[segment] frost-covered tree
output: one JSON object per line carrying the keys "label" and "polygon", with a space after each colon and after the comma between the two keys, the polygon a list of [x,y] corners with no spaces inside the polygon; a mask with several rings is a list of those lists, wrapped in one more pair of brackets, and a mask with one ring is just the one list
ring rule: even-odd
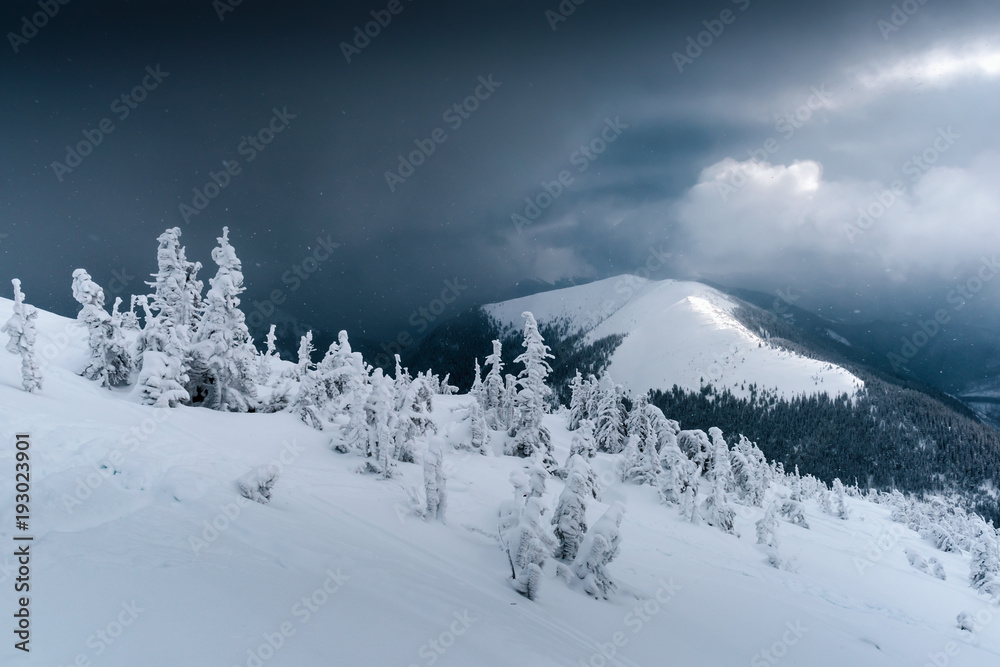
{"label": "frost-covered tree", "polygon": [[471,438],[470,447],[484,454],[489,454],[490,431],[487,422],[485,413],[479,401],[471,401],[469,408],[469,415]]}
{"label": "frost-covered tree", "polygon": [[333,361],[332,375],[339,394],[338,410],[347,415],[347,424],[341,426],[344,448],[365,449],[367,441],[367,417],[365,408],[371,391],[369,380],[370,369],[365,363],[360,353],[352,350],[347,332],[342,330],[338,335],[337,355]]}
{"label": "frost-covered tree", "polygon": [[116,299],[113,317],[104,310],[105,299],[103,289],[93,281],[90,275],[83,269],[76,269],[73,273],[73,297],[82,305],[76,319],[86,328],[90,353],[87,365],[81,374],[89,380],[99,381],[103,387],[119,386],[127,383],[133,366],[133,362],[121,329],[121,317],[117,312],[121,299]]}
{"label": "frost-covered tree", "polygon": [[517,417],[512,454],[523,457],[530,457],[541,454],[548,469],[554,469],[556,464],[553,454],[550,432],[542,424],[545,401],[551,391],[546,384],[546,379],[551,370],[547,360],[553,358],[543,340],[532,312],[525,311],[522,315],[525,320],[523,344],[525,351],[515,359],[515,363],[523,364],[523,368],[518,377]]}
{"label": "frost-covered tree", "polygon": [[223,227],[223,235],[217,239],[219,244],[212,252],[212,257],[218,267],[216,276],[209,281],[211,286],[205,297],[204,309],[191,347],[190,378],[191,393],[206,407],[217,410],[245,412],[254,408],[257,401],[256,383],[257,353],[250,336],[240,304],[239,296],[244,290],[241,263],[229,241],[227,227]]}
{"label": "frost-covered tree", "polygon": [[800,526],[807,529],[809,528],[805,513],[804,507],[800,501],[790,499],[785,499],[781,502],[780,511],[781,515],[786,518],[789,522]]}
{"label": "frost-covered tree", "polygon": [[396,406],[396,430],[394,436],[395,446],[394,458],[403,462],[414,462],[414,440],[429,432],[436,433],[437,428],[430,416],[432,409],[432,390],[425,379],[419,378],[402,383],[397,379],[394,383]]}
{"label": "frost-covered tree", "polygon": [[505,377],[505,387],[502,399],[500,417],[498,420],[498,426],[507,431],[508,436],[513,437],[515,427],[517,419],[517,380],[515,376],[508,374]]}
{"label": "frost-covered tree", "polygon": [[474,368],[474,378],[469,394],[474,397],[475,397],[476,401],[482,405],[484,401],[482,380],[481,375],[481,370],[478,359],[476,357]]}
{"label": "frost-covered tree", "polygon": [[994,597],[1000,597],[1000,556],[996,534],[992,526],[982,525],[979,536],[972,544],[970,555],[970,572],[969,576],[970,584],[976,590]]}
{"label": "frost-covered tree", "polygon": [[718,437],[714,438],[716,447],[712,468],[709,475],[712,485],[712,489],[703,506],[703,513],[707,523],[716,527],[725,532],[735,534],[735,511],[730,504],[726,491],[727,485],[727,479],[731,480],[731,470],[729,464],[728,451],[719,431]]}
{"label": "frost-covered tree", "polygon": [[559,497],[551,522],[555,527],[555,535],[558,541],[555,557],[572,562],[575,559],[580,545],[583,540],[587,530],[586,515],[587,498],[591,493],[589,481],[578,469],[571,468],[567,477],[565,486]]}
{"label": "frost-covered tree", "polygon": [[438,438],[432,438],[429,442],[423,465],[426,502],[426,516],[444,522],[447,503],[446,479],[444,469],[444,449],[442,441]]}
{"label": "frost-covered tree", "polygon": [[628,423],[628,440],[621,465],[621,481],[654,485],[658,482],[661,472],[659,456],[656,448],[657,436],[652,423],[648,402],[644,396],[640,396],[635,401]]}
{"label": "frost-covered tree", "polygon": [[42,377],[40,369],[35,357],[35,348],[37,337],[35,322],[38,315],[37,310],[34,306],[24,303],[24,296],[21,290],[21,284],[19,279],[12,279],[14,294],[14,302],[11,316],[2,328],[0,332],[8,334],[9,338],[6,348],[9,353],[21,355],[21,364],[22,386],[25,392],[41,391],[42,386]]}
{"label": "frost-covered tree", "polygon": [[695,464],[698,476],[707,474],[712,452],[712,444],[707,434],[701,430],[696,429],[694,430],[681,430],[677,437],[678,445],[683,453]]}
{"label": "frost-covered tree", "polygon": [[724,489],[727,493],[735,488],[733,471],[731,466],[728,446],[720,429],[712,426],[709,430],[709,436],[711,440],[711,456],[709,460],[709,470],[708,479],[714,482],[716,478],[721,477]]}
{"label": "frost-covered tree", "polygon": [[833,491],[830,499],[831,513],[841,519],[845,520],[850,518],[850,510],[847,504],[845,494],[845,487],[839,478],[835,478],[833,482]]}
{"label": "frost-covered tree", "polygon": [[522,501],[507,501],[501,505],[500,522],[500,531],[502,542],[505,547],[512,573],[512,584],[515,590],[529,599],[533,600],[537,598],[542,578],[542,567],[555,548],[556,542],[543,520],[545,508],[540,499],[535,496]]}
{"label": "frost-covered tree", "polygon": [[167,230],[158,237],[157,263],[159,268],[148,285],[154,288],[154,294],[134,296],[133,307],[137,302],[144,311],[144,326],[136,341],[135,355],[139,360],[141,368],[137,383],[139,393],[144,403],[161,407],[172,407],[178,404],[191,402],[187,385],[190,379],[191,329],[185,319],[185,301],[189,275],[189,266],[179,242],[181,231],[175,227]]}
{"label": "frost-covered tree", "polygon": [[301,377],[313,364],[311,357],[315,348],[312,343],[313,336],[311,330],[301,337],[297,355],[296,376]]}
{"label": "frost-covered tree", "polygon": [[568,428],[571,432],[577,429],[581,420],[590,418],[587,409],[587,404],[589,397],[589,386],[584,380],[578,369],[570,383],[571,395]]}
{"label": "frost-covered tree", "polygon": [[396,423],[392,379],[384,376],[382,369],[375,369],[371,377],[371,390],[365,406],[367,439],[365,453],[367,457],[366,469],[385,478],[393,477],[395,464],[394,454],[395,450],[394,434],[396,431]]}
{"label": "frost-covered tree", "polygon": [[778,514],[778,506],[777,502],[772,502],[765,511],[763,517],[755,523],[756,528],[757,544],[764,545],[768,547],[777,548],[779,543],[777,536]]}
{"label": "frost-covered tree", "polygon": [[625,410],[623,402],[623,388],[613,382],[609,375],[605,374],[601,378],[600,383],[596,390],[599,396],[596,414],[595,440],[599,449],[614,454],[619,453],[623,450],[625,443],[625,425],[624,420]]}
{"label": "frost-covered tree", "polygon": [[763,503],[764,495],[770,483],[770,471],[763,454],[755,444],[741,434],[739,442],[730,451],[730,462],[732,470],[735,496],[741,502],[747,505],[760,507]]}
{"label": "frost-covered tree", "polygon": [[625,513],[625,506],[620,502],[614,502],[587,533],[580,547],[572,568],[575,573],[584,583],[584,591],[595,597],[606,598],[618,588],[607,570],[607,565],[618,555],[620,548],[620,526]]}
{"label": "frost-covered tree", "polygon": [[280,359],[276,349],[276,344],[275,325],[271,324],[265,339],[266,349],[259,355],[258,362],[258,369],[257,374],[259,383],[263,385],[268,385],[272,377],[274,362]]}
{"label": "frost-covered tree", "polygon": [[489,368],[483,381],[482,394],[482,402],[489,426],[495,430],[501,430],[509,427],[512,422],[504,422],[504,407],[507,391],[503,371],[504,365],[501,359],[502,346],[500,340],[492,340],[493,351],[485,360],[485,365]]}
{"label": "frost-covered tree", "polygon": [[578,454],[589,460],[594,458],[597,453],[597,448],[593,432],[593,427],[592,422],[588,419],[581,419],[578,424],[576,429],[573,434],[570,450],[570,458],[574,455]]}
{"label": "frost-covered tree", "polygon": [[697,475],[695,464],[688,459],[679,447],[677,435],[679,428],[676,421],[657,418],[654,421],[659,444],[659,458],[661,471],[658,481],[658,489],[661,501],[668,504],[681,504],[684,489],[695,484]]}

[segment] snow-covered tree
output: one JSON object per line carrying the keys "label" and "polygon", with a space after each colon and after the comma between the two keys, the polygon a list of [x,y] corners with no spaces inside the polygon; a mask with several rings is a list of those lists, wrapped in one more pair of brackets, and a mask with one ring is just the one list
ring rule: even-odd
{"label": "snow-covered tree", "polygon": [[397,377],[394,387],[396,406],[396,430],[394,436],[395,446],[394,458],[403,462],[414,462],[414,440],[429,432],[436,433],[437,428],[430,416],[432,409],[432,391],[426,380],[421,378],[401,383]]}
{"label": "snow-covered tree", "polygon": [[102,288],[94,282],[84,269],[76,269],[73,273],[73,296],[82,305],[77,318],[87,331],[90,354],[87,365],[81,374],[89,380],[99,381],[103,387],[119,386],[127,383],[133,367],[132,358],[121,330],[121,317],[117,311],[121,300],[116,298],[114,318],[104,310],[105,297]]}
{"label": "snow-covered tree", "polygon": [[552,469],[556,466],[553,454],[550,432],[541,424],[544,411],[545,401],[551,391],[546,384],[546,379],[551,370],[547,360],[553,358],[539,333],[536,321],[531,312],[525,311],[522,315],[525,320],[523,345],[526,350],[515,359],[515,363],[523,364],[523,368],[518,377],[517,417],[512,454],[523,457],[529,457],[539,454],[543,457],[545,465]]}
{"label": "snow-covered tree", "polygon": [[709,436],[711,440],[711,456],[709,460],[709,470],[708,479],[712,481],[721,476],[724,490],[728,492],[734,489],[735,485],[733,472],[730,461],[728,445],[725,440],[721,429],[712,426],[709,430]]}
{"label": "snow-covered tree", "polygon": [[481,370],[478,359],[478,358],[475,359],[474,374],[474,378],[469,394],[473,396],[480,405],[484,404],[483,387],[481,375]]}
{"label": "snow-covered tree", "polygon": [[678,445],[683,453],[695,464],[698,476],[704,475],[708,472],[712,449],[712,444],[707,434],[701,430],[696,429],[694,430],[681,430],[677,437]]}
{"label": "snow-covered tree", "polygon": [[587,403],[589,396],[589,386],[584,380],[578,369],[570,383],[571,395],[568,428],[571,432],[577,429],[581,420],[589,418],[587,410]]}
{"label": "snow-covered tree", "polygon": [[375,369],[371,377],[371,390],[365,406],[367,439],[365,451],[367,458],[366,469],[385,478],[393,477],[395,465],[394,455],[395,451],[394,433],[396,432],[396,422],[392,379],[385,376],[381,369]]}
{"label": "snow-covered tree", "polygon": [[511,568],[513,588],[532,601],[537,598],[542,578],[542,567],[555,548],[555,540],[543,522],[545,508],[540,499],[532,496],[521,503],[516,500],[504,502],[501,506],[500,525],[501,537]]}
{"label": "snow-covered tree", "polygon": [[619,453],[623,450],[625,443],[625,425],[624,421],[625,411],[622,399],[624,395],[623,388],[613,382],[609,375],[604,374],[596,391],[600,397],[597,405],[595,439],[599,449],[613,454]]}
{"label": "snow-covered tree", "polygon": [[442,441],[435,437],[429,441],[423,465],[426,502],[426,516],[444,522],[447,503],[446,479],[444,469],[444,449]]}
{"label": "snow-covered tree", "polygon": [[298,352],[296,368],[296,376],[301,377],[313,364],[311,357],[315,348],[312,343],[313,335],[310,329],[306,334],[301,337]]}
{"label": "snow-covered tree", "polygon": [[336,355],[331,372],[340,395],[338,409],[347,414],[348,419],[347,424],[341,426],[344,448],[365,449],[367,441],[367,417],[365,408],[371,389],[369,382],[369,368],[365,363],[360,353],[352,350],[347,332],[342,330],[338,335],[338,342]]}
{"label": "snow-covered tree", "polygon": [[778,507],[777,502],[772,502],[766,510],[762,518],[755,523],[756,528],[757,544],[764,545],[768,547],[777,548],[779,543],[777,536],[778,514]]}
{"label": "snow-covered tree", "polygon": [[640,396],[635,401],[628,423],[628,440],[621,464],[621,477],[624,482],[655,485],[659,480],[662,471],[659,456],[656,448],[658,439],[652,423],[650,406],[645,396]]}
{"label": "snow-covered tree", "polygon": [[847,504],[845,496],[845,487],[839,478],[835,478],[833,482],[833,491],[830,499],[831,509],[831,513],[841,519],[845,520],[850,518],[850,510]]}
{"label": "snow-covered tree", "polygon": [[38,315],[37,310],[34,306],[24,303],[24,296],[21,290],[21,284],[19,279],[12,279],[14,294],[14,302],[11,316],[2,328],[0,332],[8,334],[9,338],[6,348],[9,353],[21,355],[21,364],[22,386],[25,392],[34,392],[42,389],[42,377],[40,369],[35,357],[35,347],[37,336],[35,321]]}
{"label": "snow-covered tree", "polygon": [[574,455],[578,454],[589,460],[595,457],[597,453],[597,448],[593,433],[593,423],[588,419],[581,419],[578,424],[576,429],[573,434],[570,450],[570,458]]}
{"label": "snow-covered tree", "polygon": [[272,489],[279,476],[279,468],[275,463],[256,467],[238,479],[237,484],[243,497],[261,504],[268,504],[271,498]]}
{"label": "snow-covered tree", "polygon": [[799,501],[790,498],[782,500],[780,510],[782,516],[792,523],[808,529],[809,527],[805,514],[804,505]]}
{"label": "snow-covered tree", "polygon": [[551,522],[555,527],[555,535],[559,543],[556,552],[556,557],[571,562],[575,559],[580,545],[583,540],[587,530],[586,515],[587,498],[591,493],[589,481],[578,469],[571,468],[567,477],[565,486],[559,497]]}
{"label": "snow-covered tree", "polygon": [[659,456],[661,472],[658,481],[658,488],[661,501],[668,504],[680,504],[682,500],[682,495],[685,489],[697,483],[696,465],[682,452],[678,444],[679,427],[675,421],[657,417],[654,421],[659,443]]}
{"label": "snow-covered tree", "polygon": [[495,430],[501,430],[510,427],[512,422],[504,422],[504,406],[506,398],[506,389],[504,377],[502,373],[504,365],[501,359],[502,346],[499,340],[492,340],[493,351],[485,360],[485,365],[489,367],[482,388],[482,402],[489,426]]}
{"label": "snow-covered tree", "polygon": [[584,591],[595,597],[607,598],[609,594],[614,593],[617,587],[606,568],[609,563],[618,555],[620,548],[620,526],[625,513],[625,506],[620,502],[614,502],[587,533],[580,547],[572,568],[576,575],[584,581]]}
{"label": "snow-covered tree", "polygon": [[190,378],[191,394],[206,407],[217,410],[245,412],[255,407],[257,396],[256,387],[257,353],[250,336],[240,304],[239,296],[244,290],[241,263],[229,241],[227,227],[223,227],[223,235],[217,239],[219,244],[212,252],[212,258],[218,266],[216,276],[209,281],[211,286],[205,297],[205,305],[191,348]]}
{"label": "snow-covered tree", "polygon": [[505,387],[502,399],[500,415],[498,422],[499,427],[506,430],[508,435],[512,437],[517,419],[517,378],[510,374],[505,375]]}
{"label": "snow-covered tree", "polygon": [[276,344],[275,325],[271,324],[265,339],[266,347],[265,351],[260,354],[258,360],[258,369],[257,374],[259,383],[263,385],[268,385],[272,376],[274,362],[280,359],[276,349]]}
{"label": "snow-covered tree", "polygon": [[974,589],[996,598],[1000,596],[1000,555],[996,533],[991,526],[982,525],[979,536],[972,544],[970,555],[970,572],[969,576],[970,584]]}
{"label": "snow-covered tree", "polygon": [[471,440],[470,444],[471,448],[485,454],[489,453],[488,445],[490,438],[490,432],[482,405],[477,401],[472,401],[469,407],[469,416],[471,436]]}
{"label": "snow-covered tree", "polygon": [[[726,445],[719,432],[713,437],[715,448],[712,466],[709,477],[712,484],[712,490],[704,504],[703,509],[706,522],[726,532],[735,534],[734,520],[735,516],[735,511],[730,504],[727,493],[727,481],[731,482],[732,477]],[[719,430],[713,428],[714,432]]]}
{"label": "snow-covered tree", "polygon": [[735,497],[741,502],[747,505],[760,507],[763,503],[764,495],[770,483],[770,470],[762,453],[753,442],[741,434],[739,442],[732,448],[729,454],[733,476]]}

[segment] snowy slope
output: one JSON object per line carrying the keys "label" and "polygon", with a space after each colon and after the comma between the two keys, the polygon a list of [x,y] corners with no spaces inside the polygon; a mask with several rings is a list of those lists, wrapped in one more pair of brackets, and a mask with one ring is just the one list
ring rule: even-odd
{"label": "snowy slope", "polygon": [[[508,476],[522,460],[448,450],[448,525],[423,521],[409,509],[422,492],[420,466],[400,463],[400,477],[385,482],[358,473],[359,457],[331,452],[326,434],[309,429],[289,415],[237,415],[190,408],[160,410],[139,405],[129,393],[105,391],[74,374],[83,361],[83,340],[72,321],[41,314],[42,342],[51,346],[42,392],[31,396],[19,390],[18,357],[0,351],[0,539],[0,607],[6,620],[0,665],[163,667],[254,667],[547,665],[761,665],[763,649],[782,655],[781,664],[816,667],[855,665],[915,666],[953,645],[954,664],[981,667],[1000,665],[1000,622],[989,621],[974,634],[958,631],[954,620],[960,611],[1000,618],[1000,610],[968,588],[968,557],[942,553],[888,518],[887,509],[849,498],[855,518],[842,522],[807,503],[810,531],[781,523],[782,552],[798,561],[797,572],[769,568],[752,537],[761,510],[737,507],[739,538],[680,520],[675,509],[660,504],[653,489],[615,483],[612,457],[599,454],[594,467],[604,477],[604,502],[588,507],[591,523],[616,499],[627,505],[621,554],[609,567],[622,589],[613,600],[597,602],[548,575],[536,603],[520,597],[508,586],[509,567],[496,539],[497,506],[512,494]],[[32,445],[31,562],[32,651],[28,656],[12,648],[13,434],[30,433]],[[242,504],[234,481],[253,467],[280,460],[283,470],[270,505]],[[448,440],[459,441],[466,426],[455,412],[469,397],[435,397],[435,417]],[[909,567],[903,549],[907,546],[942,560],[949,580],[940,581]],[[566,458],[570,440],[563,415],[546,416],[560,462]],[[562,484],[553,478],[545,501],[552,507]],[[0,322],[9,316],[9,301],[2,301]]]}
{"label": "snowy slope", "polygon": [[540,323],[560,323],[571,333],[585,330],[587,343],[611,334],[626,334],[623,342],[611,356],[608,373],[632,392],[643,393],[650,389],[670,389],[674,384],[695,391],[705,384],[729,388],[738,396],[748,395],[747,385],[754,383],[759,388],[775,389],[782,397],[824,391],[834,395],[844,392],[853,395],[864,383],[844,368],[769,347],[731,315],[737,303],[717,290],[699,283],[673,280],[650,281],[630,276],[623,276],[484,306],[485,311],[504,324],[519,329],[525,309],[532,312]]}

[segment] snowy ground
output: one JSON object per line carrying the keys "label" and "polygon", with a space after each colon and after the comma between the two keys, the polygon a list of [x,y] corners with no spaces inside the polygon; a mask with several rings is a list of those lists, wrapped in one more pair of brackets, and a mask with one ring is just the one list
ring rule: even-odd
{"label": "snowy ground", "polygon": [[487,312],[518,330],[523,324],[521,313],[529,309],[540,323],[566,322],[570,332],[585,331],[588,342],[613,334],[627,334],[611,357],[607,372],[633,393],[644,393],[651,389],[668,389],[674,385],[693,390],[710,383],[718,388],[727,387],[737,396],[748,396],[747,384],[755,383],[758,388],[775,389],[779,395],[788,397],[804,393],[854,394],[864,383],[844,368],[767,346],[731,314],[737,303],[724,294],[701,283],[670,280],[650,281],[631,276],[621,276],[583,285],[537,294],[484,307]]}
{"label": "snowy ground", "polygon": [[[448,450],[448,525],[424,521],[409,510],[423,491],[421,466],[399,463],[397,479],[383,481],[357,473],[359,458],[330,451],[326,434],[311,430],[289,415],[235,415],[190,408],[159,410],[139,405],[128,392],[110,393],[75,375],[83,359],[83,339],[71,321],[42,312],[40,350],[49,358],[40,395],[21,392],[17,357],[0,351],[0,583],[4,641],[0,665],[202,666],[565,665],[782,665],[990,666],[1000,665],[1000,610],[967,586],[968,556],[937,552],[914,533],[889,520],[887,509],[849,498],[854,517],[846,522],[824,514],[814,502],[807,502],[809,530],[781,523],[782,554],[798,562],[793,571],[772,569],[755,543],[753,525],[762,511],[738,506],[738,537],[681,521],[675,509],[660,504],[653,489],[612,482],[613,458],[599,454],[594,466],[605,478],[603,503],[592,502],[587,515],[592,523],[613,500],[627,504],[620,557],[609,566],[621,588],[615,600],[595,601],[548,572],[537,602],[528,601],[510,588],[507,558],[497,545],[497,507],[512,494],[508,477],[523,461]],[[30,433],[32,462],[31,653],[13,650],[13,446],[15,433]],[[283,469],[270,505],[246,504],[234,481],[254,467],[278,461]],[[455,442],[464,435],[455,410],[470,398],[436,396],[435,413],[442,434]],[[948,579],[942,582],[909,566],[906,546],[943,561]],[[565,460],[570,440],[561,414],[547,417],[560,461]],[[955,616],[963,611],[979,615],[983,625],[973,633],[958,630]],[[551,507],[563,485],[552,478],[546,499]],[[9,316],[9,302],[0,302],[0,321]]]}

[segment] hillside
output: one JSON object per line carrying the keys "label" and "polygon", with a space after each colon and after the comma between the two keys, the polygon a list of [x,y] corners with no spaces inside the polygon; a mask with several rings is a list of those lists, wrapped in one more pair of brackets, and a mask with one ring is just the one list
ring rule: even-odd
{"label": "hillside", "polygon": [[[620,590],[608,600],[593,600],[547,567],[539,599],[531,602],[511,589],[507,559],[497,542],[497,507],[512,495],[508,479],[525,461],[499,455],[499,433],[489,457],[456,448],[468,443],[467,396],[435,396],[433,417],[446,444],[448,507],[446,524],[420,519],[423,448],[416,464],[398,463],[398,476],[387,481],[358,473],[361,457],[331,451],[331,433],[311,430],[290,414],[234,414],[187,407],[160,409],[140,405],[132,390],[106,390],[76,375],[86,358],[83,332],[73,321],[42,312],[39,321],[44,387],[37,395],[21,392],[17,356],[0,352],[0,437],[12,444],[16,434],[30,434],[32,475],[31,526],[32,643],[30,656],[14,650],[9,640],[0,649],[0,663],[15,665],[223,665],[312,667],[322,665],[660,665],[665,661],[701,665],[772,664],[780,655],[783,664],[818,666],[846,664],[910,666],[947,653],[972,667],[995,665],[1000,658],[1000,609],[968,587],[969,555],[940,552],[918,534],[891,520],[889,507],[849,497],[850,520],[826,514],[817,497],[804,501],[810,529],[782,522],[778,529],[786,568],[774,569],[753,537],[762,508],[736,505],[739,537],[681,519],[676,508],[661,503],[654,488],[618,482],[616,455],[600,454],[592,461],[604,494],[586,510],[590,524],[615,500],[626,504],[620,554],[608,567]],[[281,474],[268,506],[242,500],[234,481],[252,467],[280,461]],[[564,413],[545,416],[559,462],[566,460],[571,438]],[[910,566],[907,551],[939,559],[947,578],[943,581]],[[13,447],[3,447],[0,495],[13,498]],[[11,545],[14,508],[5,503],[0,511],[0,539]],[[552,508],[564,484],[552,477],[542,501]],[[964,611],[980,620],[973,631],[958,630],[956,616]],[[792,492],[780,481],[768,490],[767,501]],[[13,557],[1,558],[4,580],[12,577]],[[0,321],[10,316],[10,301],[0,301]],[[12,592],[2,604],[12,614]]]}

